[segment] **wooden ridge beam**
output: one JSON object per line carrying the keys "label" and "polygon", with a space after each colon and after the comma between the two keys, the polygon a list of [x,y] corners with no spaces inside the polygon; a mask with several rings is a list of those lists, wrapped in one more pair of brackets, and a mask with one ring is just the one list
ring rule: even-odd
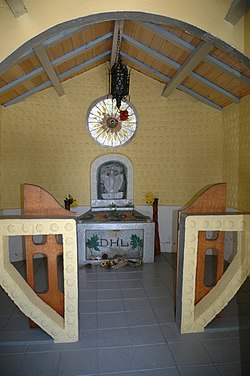
{"label": "wooden ridge beam", "polygon": [[119,20],[115,21],[114,31],[113,35],[112,48],[110,64],[111,68],[115,62],[117,57],[119,53],[119,49],[121,42],[123,34],[124,21],[122,20]]}

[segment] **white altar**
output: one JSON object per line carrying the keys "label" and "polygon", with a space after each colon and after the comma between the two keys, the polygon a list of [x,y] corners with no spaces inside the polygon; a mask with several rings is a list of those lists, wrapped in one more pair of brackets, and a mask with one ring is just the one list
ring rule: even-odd
{"label": "white altar", "polygon": [[131,162],[127,157],[117,154],[110,154],[98,158],[91,164],[91,210],[77,218],[78,250],[78,258],[80,264],[92,262],[108,258],[121,257],[127,259],[142,259],[144,263],[150,263],[154,262],[154,224],[151,219],[135,210],[133,202],[133,166]]}

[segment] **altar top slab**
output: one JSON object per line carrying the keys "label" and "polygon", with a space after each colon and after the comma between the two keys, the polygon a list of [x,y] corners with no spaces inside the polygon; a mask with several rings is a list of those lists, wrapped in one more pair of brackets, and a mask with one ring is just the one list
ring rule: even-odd
{"label": "altar top slab", "polygon": [[134,209],[132,210],[116,210],[118,209],[110,210],[98,210],[98,211],[89,209],[90,210],[85,213],[77,218],[77,222],[80,223],[90,222],[88,223],[106,222],[152,222],[151,218],[140,213]]}

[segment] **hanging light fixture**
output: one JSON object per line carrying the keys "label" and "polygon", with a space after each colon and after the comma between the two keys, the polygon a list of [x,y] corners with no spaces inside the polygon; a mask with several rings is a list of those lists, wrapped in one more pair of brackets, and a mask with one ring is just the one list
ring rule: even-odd
{"label": "hanging light fixture", "polygon": [[121,105],[121,100],[125,101],[127,96],[129,95],[129,85],[130,77],[127,66],[122,62],[120,54],[119,53],[118,59],[114,64],[111,70],[111,94],[112,98],[116,100],[116,104],[118,108],[119,109]]}
{"label": "hanging light fixture", "polygon": [[117,36],[116,57],[115,61],[112,67],[110,72],[111,80],[111,84],[110,93],[112,97],[112,99],[115,99],[118,109],[120,109],[121,105],[121,101],[125,101],[127,96],[129,95],[129,85],[130,77],[127,66],[122,61],[120,53],[121,35],[121,30],[119,26]]}

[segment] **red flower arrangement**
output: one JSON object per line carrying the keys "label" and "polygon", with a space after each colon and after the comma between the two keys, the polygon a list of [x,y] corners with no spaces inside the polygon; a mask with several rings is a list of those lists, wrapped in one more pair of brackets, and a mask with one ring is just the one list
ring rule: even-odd
{"label": "red flower arrangement", "polygon": [[120,116],[119,117],[121,121],[126,121],[127,120],[129,115],[127,110],[120,110]]}

